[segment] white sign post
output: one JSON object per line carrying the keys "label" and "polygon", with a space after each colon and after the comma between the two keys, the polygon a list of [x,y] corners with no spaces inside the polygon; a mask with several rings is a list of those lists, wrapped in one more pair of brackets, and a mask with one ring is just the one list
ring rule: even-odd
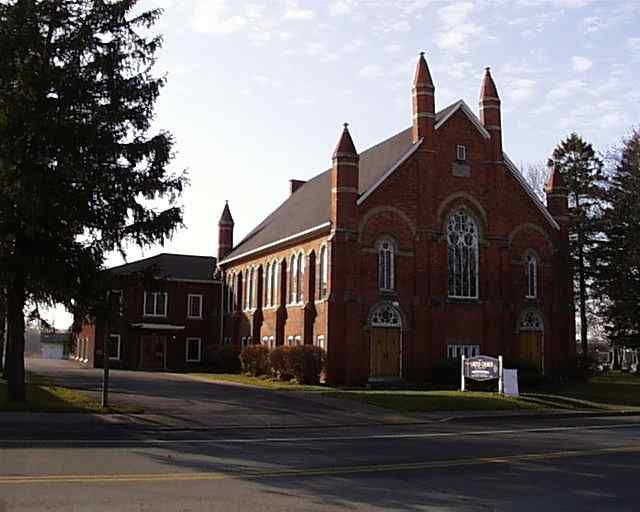
{"label": "white sign post", "polygon": [[498,388],[498,393],[503,395],[504,391],[503,364],[503,357],[501,354],[499,357],[498,355],[499,367]]}
{"label": "white sign post", "polygon": [[463,354],[461,357],[461,391],[464,392],[465,390],[465,357]]}

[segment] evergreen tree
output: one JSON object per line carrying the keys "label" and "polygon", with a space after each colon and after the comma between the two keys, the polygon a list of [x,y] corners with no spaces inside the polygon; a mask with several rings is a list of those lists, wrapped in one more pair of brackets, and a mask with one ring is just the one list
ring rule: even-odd
{"label": "evergreen tree", "polygon": [[609,175],[609,181],[606,193],[607,205],[602,216],[602,222],[605,238],[598,249],[599,262],[597,275],[598,289],[608,300],[604,311],[607,322],[608,337],[615,345],[640,347],[640,131],[635,131],[624,144]]}
{"label": "evergreen tree", "polygon": [[151,132],[155,103],[165,79],[153,75],[152,68],[162,38],[149,32],[162,12],[156,10],[140,11],[137,0],[11,0],[0,3],[0,235],[6,249],[0,257],[0,275],[6,275],[8,334],[6,374],[11,399],[24,401],[24,315],[27,304],[63,304],[76,314],[97,297],[105,253],[115,250],[123,251],[126,243],[144,245],[163,242],[182,222],[182,210],[175,202],[182,190],[185,176],[169,173],[168,166],[172,158],[172,137],[168,132]]}
{"label": "evergreen tree", "polygon": [[577,301],[580,317],[580,338],[583,355],[588,354],[588,307],[589,299],[592,294],[593,273],[595,268],[594,261],[594,249],[598,242],[600,230],[598,223],[598,216],[603,179],[603,161],[596,155],[592,146],[574,132],[569,137],[560,143],[554,150],[548,162],[550,166],[557,165],[568,190],[569,205],[571,217],[570,232],[570,248]]}

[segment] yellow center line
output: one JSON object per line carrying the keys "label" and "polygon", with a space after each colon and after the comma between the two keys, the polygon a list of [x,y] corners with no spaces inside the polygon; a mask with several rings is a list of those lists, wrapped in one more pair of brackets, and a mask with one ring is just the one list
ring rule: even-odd
{"label": "yellow center line", "polygon": [[490,457],[483,457],[409,463],[354,465],[355,466],[290,469],[255,469],[192,473],[109,474],[65,475],[30,475],[0,476],[0,485],[32,484],[87,483],[120,483],[200,481],[230,479],[234,478],[253,479],[298,476],[325,476],[404,471],[409,471],[495,464],[506,464],[522,462],[623,453],[640,453],[640,445],[585,450],[571,450]]}

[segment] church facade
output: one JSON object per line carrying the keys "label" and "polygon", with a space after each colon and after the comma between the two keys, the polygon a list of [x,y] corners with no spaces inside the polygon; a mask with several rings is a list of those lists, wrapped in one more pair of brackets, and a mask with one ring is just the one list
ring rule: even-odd
{"label": "church facade", "polygon": [[426,60],[421,53],[412,86],[413,112],[412,126],[373,147],[358,153],[345,123],[333,156],[331,168],[306,181],[291,180],[291,195],[239,243],[233,243],[234,222],[227,203],[219,223],[219,266],[224,284],[223,342],[238,344],[263,343],[272,347],[284,344],[317,344],[327,349],[327,381],[355,385],[377,380],[398,379],[418,381],[429,379],[432,366],[439,360],[481,354],[502,355],[511,360],[528,360],[547,374],[563,367],[574,355],[573,297],[568,252],[568,196],[557,172],[552,171],[546,190],[547,205],[540,201],[502,149],[501,102],[488,67],[481,85],[478,117],[462,100],[435,112],[435,89]]}

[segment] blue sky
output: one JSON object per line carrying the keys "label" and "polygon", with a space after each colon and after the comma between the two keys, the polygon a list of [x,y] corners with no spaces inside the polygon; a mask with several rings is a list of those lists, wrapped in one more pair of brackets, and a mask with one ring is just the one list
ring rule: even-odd
{"label": "blue sky", "polygon": [[[166,11],[157,28],[166,38],[156,66],[159,73],[167,73],[168,83],[158,100],[156,127],[170,130],[176,138],[174,169],[188,169],[191,185],[183,197],[186,227],[162,248],[130,249],[129,260],[163,251],[215,256],[217,249],[217,222],[226,198],[236,222],[236,242],[288,196],[288,179],[307,179],[327,168],[343,122],[348,122],[357,148],[362,150],[411,125],[411,80],[419,52],[424,50],[435,82],[437,110],[461,98],[477,113],[478,94],[484,66],[490,66],[502,99],[504,148],[516,164],[545,161],[558,141],[575,130],[603,151],[620,140],[640,118],[640,0],[494,0],[449,2],[434,0],[369,1],[365,0],[298,1],[290,0],[141,0],[142,7],[160,6]],[[58,310],[52,317],[59,326],[69,319]],[[108,264],[121,263],[121,258],[114,254]]]}

